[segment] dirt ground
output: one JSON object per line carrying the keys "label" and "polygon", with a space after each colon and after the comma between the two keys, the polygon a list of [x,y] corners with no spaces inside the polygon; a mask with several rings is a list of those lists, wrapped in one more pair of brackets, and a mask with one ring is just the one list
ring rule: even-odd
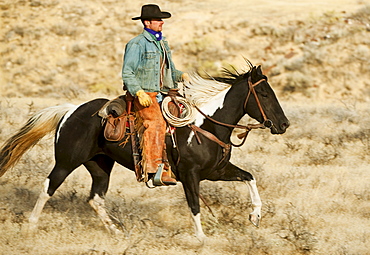
{"label": "dirt ground", "polygon": [[[91,183],[88,172],[82,167],[73,172],[46,205],[36,231],[29,230],[27,220],[46,177],[53,167],[53,136],[47,137],[23,156],[19,164],[0,178],[0,254],[297,254],[370,254],[370,179],[369,175],[370,131],[370,1],[340,0],[313,1],[222,0],[186,1],[157,1],[163,11],[170,11],[174,17],[165,21],[164,34],[170,43],[176,67],[182,71],[218,74],[222,67],[234,66],[238,69],[246,68],[245,58],[262,67],[292,125],[285,135],[274,136],[263,130],[252,132],[243,147],[233,149],[232,162],[252,173],[256,178],[263,204],[261,228],[256,228],[249,223],[248,215],[251,211],[247,187],[242,183],[202,182],[201,192],[214,212],[215,218],[202,203],[202,224],[208,239],[202,244],[194,237],[192,222],[181,185],[151,190],[136,182],[133,173],[116,164],[107,197],[107,208],[123,235],[113,236],[108,233],[86,201]],[[5,142],[36,110],[67,102],[77,104],[99,97],[113,98],[122,93],[120,76],[123,50],[127,41],[142,31],[140,22],[131,21],[132,17],[139,15],[143,1],[87,0],[78,1],[36,0],[0,0],[0,143]],[[253,122],[248,117],[241,122]]]}

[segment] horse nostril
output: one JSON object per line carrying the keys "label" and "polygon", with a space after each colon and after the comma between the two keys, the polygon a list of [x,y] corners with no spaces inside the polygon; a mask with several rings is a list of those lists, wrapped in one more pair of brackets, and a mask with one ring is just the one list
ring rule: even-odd
{"label": "horse nostril", "polygon": [[289,121],[287,122],[285,124],[285,122],[281,124],[281,126],[282,130],[286,130],[290,125]]}

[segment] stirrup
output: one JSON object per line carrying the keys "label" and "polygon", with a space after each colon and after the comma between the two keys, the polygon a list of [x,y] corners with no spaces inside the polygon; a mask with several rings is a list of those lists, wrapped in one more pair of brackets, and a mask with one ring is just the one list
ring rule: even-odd
{"label": "stirrup", "polygon": [[153,179],[153,185],[156,186],[162,186],[164,185],[161,179],[163,172],[164,168],[164,164],[162,163],[160,164],[159,165],[157,171]]}

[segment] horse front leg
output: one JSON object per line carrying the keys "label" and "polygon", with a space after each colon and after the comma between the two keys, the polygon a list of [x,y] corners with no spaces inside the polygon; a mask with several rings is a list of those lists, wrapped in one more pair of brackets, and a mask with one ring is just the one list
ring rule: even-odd
{"label": "horse front leg", "polygon": [[253,210],[248,217],[252,224],[258,227],[260,223],[261,217],[261,212],[262,204],[254,177],[250,173],[243,170],[229,162],[225,167],[216,171],[213,175],[208,177],[207,179],[213,181],[241,181],[246,183],[248,187],[250,195]]}
{"label": "horse front leg", "polygon": [[35,226],[39,219],[42,211],[46,203],[51,197],[69,174],[74,170],[74,167],[69,167],[69,168],[58,166],[60,165],[56,164],[46,180],[45,181],[41,192],[36,203],[32,212],[29,218],[29,222]]}
{"label": "horse front leg", "polygon": [[249,216],[249,219],[253,225],[254,224],[257,227],[259,227],[260,222],[261,218],[261,210],[262,204],[257,187],[255,178],[249,181],[245,181],[249,189],[253,211]]}
{"label": "horse front leg", "polygon": [[200,212],[194,215],[193,211],[192,214],[192,216],[194,225],[195,235],[198,239],[199,241],[203,242],[206,238],[207,237],[204,233],[201,224],[201,219]]}
{"label": "horse front leg", "polygon": [[189,208],[190,208],[195,230],[195,235],[198,239],[198,240],[202,242],[205,240],[206,236],[203,231],[201,223],[200,205],[199,202],[199,185],[200,181],[199,176],[193,173],[193,175],[190,171],[186,173],[186,176],[182,182],[185,194]]}

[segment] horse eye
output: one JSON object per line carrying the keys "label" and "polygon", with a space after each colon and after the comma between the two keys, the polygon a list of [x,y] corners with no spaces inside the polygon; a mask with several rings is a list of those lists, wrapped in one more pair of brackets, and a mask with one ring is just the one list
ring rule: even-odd
{"label": "horse eye", "polygon": [[258,93],[263,97],[268,97],[268,93],[263,89],[261,89]]}

